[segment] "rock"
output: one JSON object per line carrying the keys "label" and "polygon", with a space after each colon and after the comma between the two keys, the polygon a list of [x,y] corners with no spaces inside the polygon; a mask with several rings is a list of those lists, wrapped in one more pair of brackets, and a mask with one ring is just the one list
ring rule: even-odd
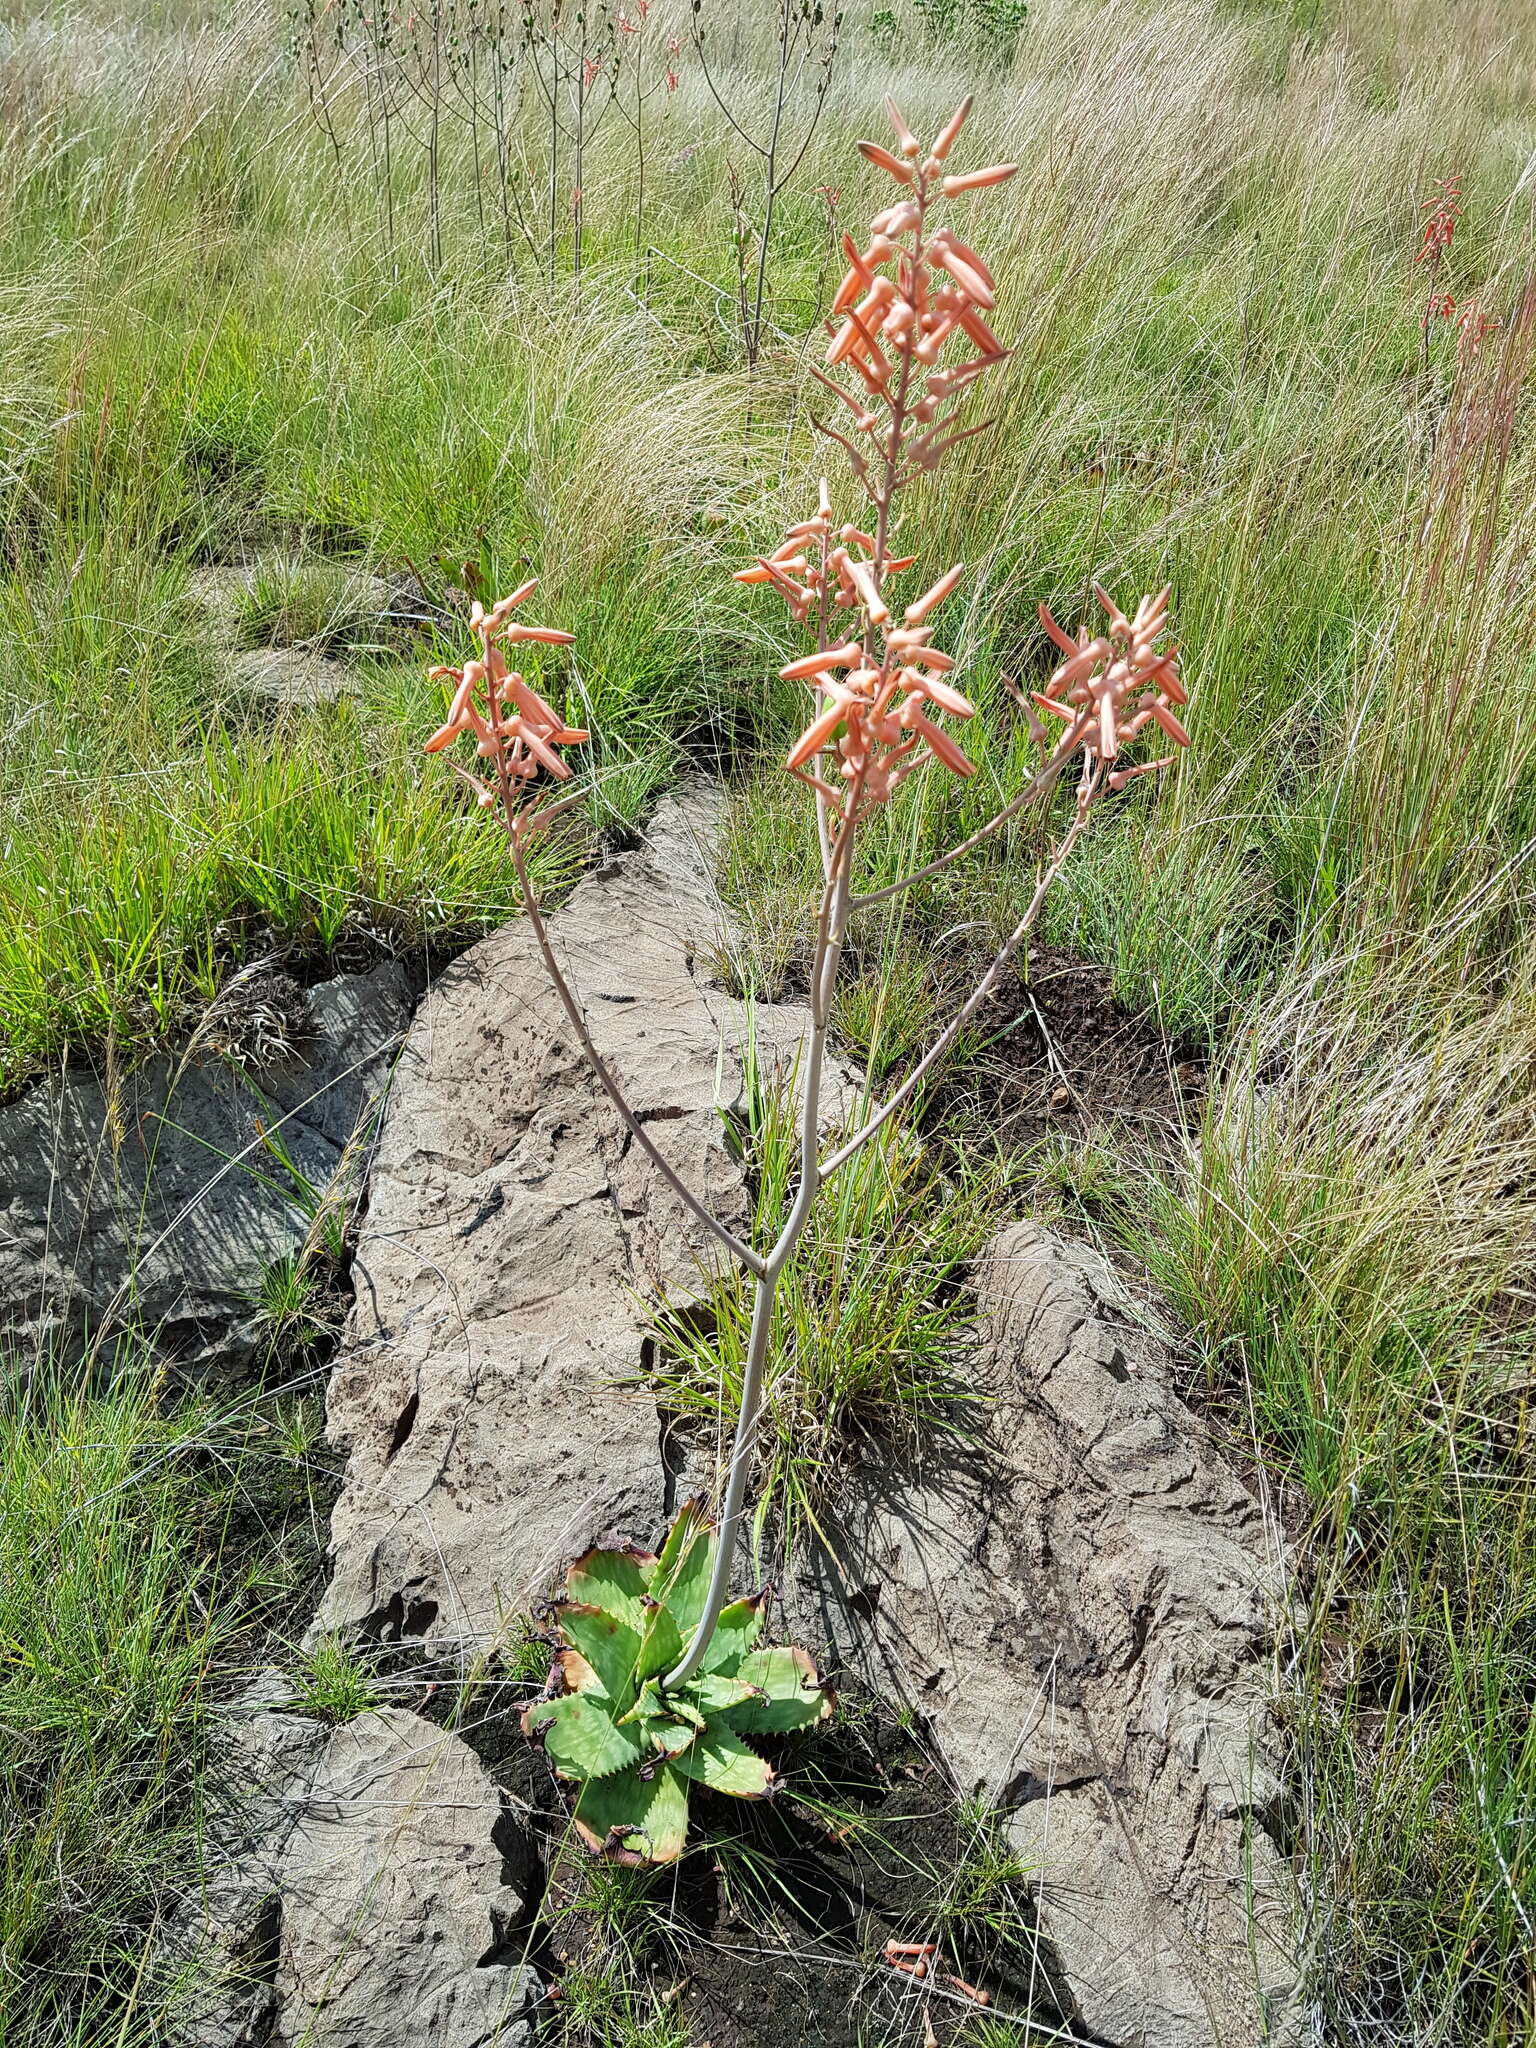
{"label": "rock", "polygon": [[[0,1112],[0,1341],[29,1356],[52,1344],[78,1351],[88,1339],[138,1327],[168,1356],[189,1366],[242,1364],[262,1341],[255,1301],[264,1273],[305,1240],[307,1199],[260,1140],[261,1128],[273,1133],[312,1188],[326,1188],[387,1078],[391,1055],[411,1012],[412,994],[404,969],[389,962],[364,975],[345,975],[309,991],[298,1010],[303,1038],[253,1073],[213,1050],[252,1030],[249,1012],[237,1020],[217,1004],[204,1030],[178,1057],[157,1057],[125,1075],[72,1069],[39,1084]],[[284,1044],[292,1024],[279,993],[262,1013],[272,1046]]]}
{"label": "rock", "polygon": [[161,1952],[187,1985],[176,2019],[179,2048],[491,2048],[519,2048],[531,2038],[526,2017],[543,1994],[537,1977],[510,1954],[527,1913],[532,1848],[475,1755],[460,1737],[401,1709],[375,1711],[336,1731],[284,1709],[289,1688],[271,1672],[232,1706],[215,1750],[215,1771],[228,1789],[223,1811],[211,1832],[202,1887],[173,1914]]}
{"label": "rock", "polygon": [[[426,596],[418,579],[407,571],[386,578],[324,557],[311,558],[315,570],[333,578],[337,613],[348,619],[385,625],[402,620],[417,622],[423,610]],[[216,646],[239,646],[240,614],[255,585],[262,562],[254,560],[214,563],[195,567],[187,578],[186,597],[204,616],[210,638]],[[303,567],[299,559],[284,557],[280,549],[265,550],[273,574],[280,580],[285,569],[290,573]]]}
{"label": "rock", "polygon": [[461,1738],[400,1709],[366,1714],[332,1734],[312,1779],[307,1809],[288,1836],[280,1867],[282,1919],[275,1983],[278,2011],[274,2043],[321,2048],[519,2048],[533,2037],[528,2015],[543,1994],[535,1974],[511,1955],[527,1900],[507,1878],[504,1849],[522,1854],[521,1838],[483,1766]]}
{"label": "rock", "polygon": [[221,650],[239,646],[239,614],[242,601],[250,590],[250,567],[227,563],[200,565],[187,577],[186,592],[187,600],[202,613],[209,642]]}
{"label": "rock", "polygon": [[225,1711],[223,1727],[211,1745],[210,1778],[214,1793],[214,1815],[205,1835],[201,1885],[169,1915],[160,1938],[161,1961],[185,1988],[174,2002],[176,2048],[262,2048],[271,2040],[279,2009],[274,1983],[281,1923],[281,1861],[291,1833],[305,1807],[329,1732],[320,1722],[285,1710],[292,1689],[280,1672],[268,1671]]}
{"label": "rock", "polygon": [[[334,622],[330,630],[294,643],[249,647],[242,644],[242,609],[253,588],[260,564],[214,564],[195,569],[187,581],[187,598],[203,616],[208,643],[217,652],[219,673],[233,693],[270,705],[312,707],[357,694],[361,686],[357,673],[342,656],[351,651],[349,643],[387,643],[417,629],[425,615],[417,597],[419,586],[413,576],[393,580],[317,560],[313,568],[333,580]],[[277,563],[272,572],[280,582],[285,566],[290,574],[301,565]]]}
{"label": "rock", "polygon": [[1010,1837],[1038,1875],[1039,1920],[1076,2024],[1116,2048],[1233,2048],[1277,2037],[1290,1981],[1288,1881],[1263,1821],[1278,1792],[1265,1704],[1267,1664],[1288,1591],[1281,1541],[1171,1384],[1154,1342],[1129,1324],[1100,1261],[1027,1222],[1001,1231],[985,1256],[977,1284],[990,1341],[979,1371],[993,1399],[987,1442],[973,1456],[915,1475],[863,1473],[841,1520],[836,1557],[803,1574],[790,1599],[793,1624],[920,1709],[958,1784],[1011,1811]]}
{"label": "rock", "polygon": [[346,695],[356,695],[361,685],[357,674],[348,664],[296,647],[266,647],[246,650],[231,657],[226,670],[229,683],[239,693],[277,705],[307,707],[334,702]]}
{"label": "rock", "polygon": [[[524,921],[516,920],[463,955],[423,1003],[398,1066],[372,1170],[367,1220],[356,1255],[357,1306],[328,1390],[329,1432],[350,1456],[332,1523],[333,1572],[316,1628],[419,1637],[482,1650],[547,1591],[572,1556],[594,1541],[660,1533],[674,1493],[655,1404],[639,1380],[646,1366],[646,1292],[695,1299],[713,1245],[630,1140],[577,1049]],[[737,1096],[749,1012],[707,985],[694,964],[717,949],[719,918],[708,874],[721,799],[709,784],[661,806],[645,847],[586,877],[552,921],[552,933],[588,1011],[592,1034],[669,1163],[734,1227],[746,1222],[747,1188],[724,1143],[719,1101]],[[758,1004],[751,1013],[761,1059],[789,1068],[808,1021],[799,1006]],[[829,1090],[835,1114],[845,1076]]]}

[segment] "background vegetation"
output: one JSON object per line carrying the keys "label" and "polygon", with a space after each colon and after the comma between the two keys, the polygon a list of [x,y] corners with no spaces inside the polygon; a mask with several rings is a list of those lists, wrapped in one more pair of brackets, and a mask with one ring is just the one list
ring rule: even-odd
{"label": "background vegetation", "polygon": [[[778,620],[726,573],[803,505],[817,463],[802,381],[840,222],[867,196],[849,146],[887,86],[923,126],[978,81],[977,148],[1024,165],[988,208],[1014,361],[996,389],[997,423],[910,512],[933,558],[973,564],[963,633],[987,730],[975,786],[913,790],[890,832],[929,846],[1019,774],[1025,745],[999,680],[1046,664],[1034,603],[1077,617],[1091,576],[1127,590],[1173,582],[1197,745],[1160,789],[1138,784],[1074,859],[1049,936],[1108,968],[1117,994],[1210,1064],[1194,1127],[1144,1144],[1084,1117],[1053,1143],[1048,1176],[1070,1214],[1148,1276],[1186,1340],[1192,1382],[1231,1419],[1284,1503],[1307,1571],[1308,1615],[1279,1668],[1317,2023],[1332,2040],[1517,2043],[1536,2027],[1536,1568],[1532,1567],[1530,1306],[1536,1286],[1536,506],[1528,381],[1536,338],[1536,30],[1517,0],[1454,8],[1391,0],[1067,0],[850,11],[839,26],[791,12],[799,162],[768,167],[724,118],[670,0],[588,53],[551,42],[464,88],[449,14],[268,16],[201,4],[40,11],[12,0],[0,39],[0,1055],[0,1092],[68,1053],[146,1048],[189,1019],[244,958],[454,945],[510,911],[496,835],[417,754],[439,700],[421,670],[453,634],[453,589],[542,575],[544,615],[580,634],[576,666],[551,672],[598,735],[596,829],[628,827],[685,758],[726,767],[740,790],[732,873],[772,973],[794,975],[800,793],[776,780]],[[83,1982],[120,2001],[192,1813],[202,1706],[246,1652],[184,1550],[214,1510],[158,1391],[37,1392],[26,1373],[4,1420],[0,1723],[18,1743],[2,1794],[24,1826],[0,1867],[0,2039],[105,2039]],[[867,948],[846,1026],[856,1044],[920,1012],[1028,882],[1038,820],[970,874],[913,897]],[[322,637],[336,628],[355,661],[356,694],[277,710],[242,685],[225,643]],[[761,140],[781,18],[705,0],[706,51],[719,92]],[[531,65],[569,97],[590,53],[620,72],[619,105],[554,134]],[[1441,272],[1415,265],[1425,202],[1454,173],[1465,210]],[[197,593],[207,564],[274,564],[222,633]],[[1432,284],[1499,320],[1474,354],[1426,305]],[[391,579],[390,619],[370,640],[345,595],[361,569]],[[770,187],[761,319],[753,294]],[[27,1591],[49,1555],[46,1611]]]}

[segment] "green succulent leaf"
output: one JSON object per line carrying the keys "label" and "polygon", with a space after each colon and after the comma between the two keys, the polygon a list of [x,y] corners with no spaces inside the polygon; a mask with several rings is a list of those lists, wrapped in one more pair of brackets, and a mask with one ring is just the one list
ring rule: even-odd
{"label": "green succulent leaf", "polygon": [[667,1607],[684,1639],[693,1631],[702,1615],[718,1542],[700,1500],[688,1501],[677,1517],[665,1541],[650,1582],[653,1596]]}
{"label": "green succulent leaf", "polygon": [[645,1633],[639,1643],[634,1668],[637,1681],[643,1681],[664,1673],[680,1659],[683,1649],[683,1639],[676,1620],[668,1607],[657,1605],[648,1610]]}
{"label": "green succulent leaf", "polygon": [[593,1694],[573,1693],[529,1707],[522,1720],[528,1735],[541,1735],[550,1762],[562,1776],[579,1779],[599,1779],[639,1762],[646,1752],[635,1731],[615,1725],[609,1708]]}
{"label": "green succulent leaf", "polygon": [[703,1673],[736,1676],[742,1660],[754,1646],[762,1629],[766,1595],[759,1594],[729,1604],[722,1609],[713,1635],[702,1659],[700,1668]]}
{"label": "green succulent leaf", "polygon": [[623,1863],[670,1862],[681,1855],[686,1841],[688,1814],[688,1781],[671,1765],[660,1765],[648,1780],[631,1771],[585,1783],[574,1808],[575,1824],[590,1848]]}
{"label": "green succulent leaf", "polygon": [[727,1728],[716,1726],[705,1731],[690,1749],[679,1758],[677,1768],[717,1792],[748,1799],[765,1798],[775,1786],[774,1774],[768,1763]]}
{"label": "green succulent leaf", "polygon": [[643,1638],[633,1629],[601,1608],[568,1601],[555,1610],[559,1631],[596,1674],[599,1685],[609,1701],[622,1711],[634,1698],[636,1668]]}
{"label": "green succulent leaf", "polygon": [[672,1758],[678,1757],[700,1739],[701,1730],[684,1722],[658,1720],[646,1724],[644,1734],[657,1752]]}
{"label": "green succulent leaf", "polygon": [[[761,1697],[758,1687],[744,1680],[701,1671],[684,1689],[687,1697],[704,1717],[712,1718]],[[681,1712],[683,1703],[673,1696],[674,1709]]]}
{"label": "green succulent leaf", "polygon": [[784,1733],[808,1727],[830,1715],[833,1706],[830,1694],[821,1684],[812,1659],[800,1648],[782,1646],[757,1649],[743,1659],[735,1676],[759,1689],[762,1697],[724,1711],[731,1728],[748,1733]]}
{"label": "green succulent leaf", "polygon": [[673,1861],[686,1847],[690,1783],[747,1800],[767,1798],[777,1787],[772,1766],[742,1739],[744,1733],[779,1733],[807,1727],[832,1712],[832,1699],[806,1652],[790,1647],[759,1648],[767,1594],[734,1601],[723,1610],[695,1674],[670,1692],[665,1675],[681,1657],[703,1610],[718,1541],[700,1503],[692,1502],[677,1516],[658,1557],[632,1547],[589,1550],[567,1574],[566,1598],[554,1609],[561,1638],[555,1669],[568,1691],[530,1707],[522,1718],[525,1731],[542,1739],[556,1773],[580,1784],[574,1798],[574,1821],[585,1842],[598,1853],[631,1865]]}
{"label": "green succulent leaf", "polygon": [[654,1554],[631,1547],[620,1549],[591,1549],[571,1566],[566,1583],[566,1598],[602,1609],[631,1629],[638,1637],[643,1631],[650,1576],[657,1562]]}
{"label": "green succulent leaf", "polygon": [[700,1731],[707,1725],[705,1715],[683,1693],[663,1693],[658,1679],[652,1678],[645,1682],[634,1705],[622,1718],[623,1723],[639,1722],[652,1719],[681,1721]]}
{"label": "green succulent leaf", "polygon": [[638,1723],[647,1719],[659,1717],[664,1711],[659,1689],[655,1679],[648,1679],[640,1687],[634,1703],[620,1718],[624,1724]]}

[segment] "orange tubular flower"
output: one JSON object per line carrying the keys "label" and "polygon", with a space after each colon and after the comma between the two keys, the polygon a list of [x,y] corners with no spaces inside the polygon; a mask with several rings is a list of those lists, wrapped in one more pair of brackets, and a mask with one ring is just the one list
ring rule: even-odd
{"label": "orange tubular flower", "polygon": [[[788,664],[781,674],[807,683],[816,701],[813,716],[785,763],[823,798],[834,837],[888,800],[907,775],[930,760],[963,777],[974,768],[941,720],[970,718],[974,708],[949,678],[956,658],[929,645],[928,618],[958,587],[964,566],[956,565],[899,613],[887,583],[916,557],[893,558],[888,543],[896,494],[978,427],[956,427],[956,414],[977,379],[1009,354],[983,316],[996,305],[997,281],[982,255],[931,214],[949,195],[993,186],[1014,173],[1012,165],[947,176],[941,170],[971,111],[967,98],[926,153],[893,100],[886,105],[897,148],[861,141],[860,153],[900,187],[895,203],[875,213],[863,243],[846,233],[842,243],[849,267],[833,298],[830,343],[819,379],[851,413],[862,447],[827,426],[821,429],[843,446],[875,509],[872,532],[848,523],[834,529],[830,492],[823,480],[817,514],[790,526],[779,548],[736,574],[744,584],[770,583],[784,597],[795,620],[816,627],[821,651]],[[834,616],[851,613],[855,628],[843,644],[832,646]]]}
{"label": "orange tubular flower", "polygon": [[487,611],[478,602],[473,606],[469,626],[480,642],[481,653],[460,668],[441,666],[428,672],[434,678],[449,678],[456,686],[446,721],[424,745],[427,752],[445,751],[464,733],[474,739],[477,756],[491,765],[493,784],[461,770],[483,808],[502,801],[510,816],[526,827],[537,823],[539,814],[522,808],[529,786],[543,773],[561,781],[570,778],[571,769],[557,749],[588,740],[588,732],[570,727],[520,673],[510,670],[501,645],[524,640],[551,645],[572,645],[575,635],[557,629],[523,624],[510,615],[537,587],[532,579]]}
{"label": "orange tubular flower", "polygon": [[1157,643],[1167,628],[1168,589],[1143,598],[1129,620],[1097,584],[1094,592],[1110,620],[1103,636],[1090,638],[1086,632],[1074,639],[1063,630],[1044,604],[1039,607],[1042,625],[1067,659],[1056,669],[1043,692],[1033,692],[1034,702],[1077,732],[1087,767],[1107,767],[1109,788],[1117,790],[1136,777],[1169,765],[1172,755],[1126,768],[1117,766],[1122,749],[1138,738],[1147,725],[1155,725],[1178,746],[1188,746],[1190,737],[1173,709],[1186,703],[1175,646],[1160,651]]}

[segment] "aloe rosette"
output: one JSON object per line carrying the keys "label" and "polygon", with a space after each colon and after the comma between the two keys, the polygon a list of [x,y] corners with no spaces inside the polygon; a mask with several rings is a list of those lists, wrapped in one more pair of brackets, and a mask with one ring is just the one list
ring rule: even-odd
{"label": "aloe rosette", "polygon": [[807,1653],[797,1647],[760,1645],[767,1596],[764,1592],[725,1605],[696,1671],[679,1685],[664,1683],[703,1613],[719,1537],[698,1502],[689,1502],[675,1521],[658,1555],[638,1548],[592,1549],[574,1562],[553,1613],[559,1643],[550,1680],[564,1689],[524,1711],[524,1731],[541,1742],[558,1777],[578,1786],[574,1824],[591,1850],[628,1865],[674,1861],[685,1849],[692,1786],[750,1800],[771,1797],[780,1785],[771,1765],[743,1737],[780,1735],[805,1729],[831,1715],[834,1700]]}

